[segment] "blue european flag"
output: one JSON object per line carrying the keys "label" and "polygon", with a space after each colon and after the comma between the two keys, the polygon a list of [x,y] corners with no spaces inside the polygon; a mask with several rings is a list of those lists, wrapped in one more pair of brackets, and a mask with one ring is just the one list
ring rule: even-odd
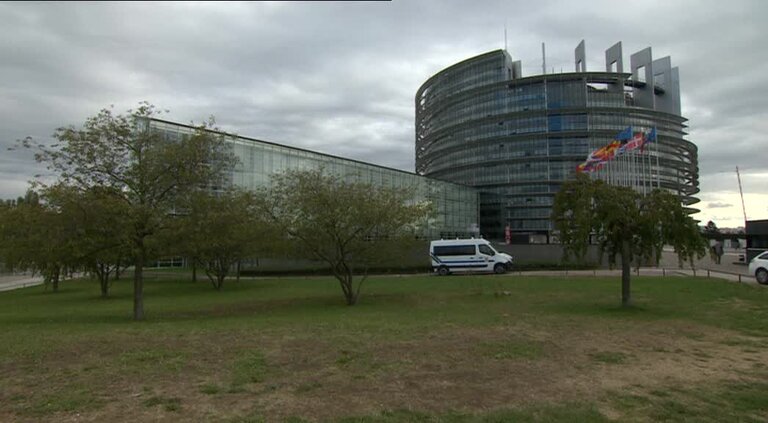
{"label": "blue european flag", "polygon": [[656,127],[653,127],[646,137],[646,142],[655,142],[656,140],[657,135],[656,134]]}
{"label": "blue european flag", "polygon": [[643,141],[640,148],[641,154],[644,150],[644,148],[647,143],[657,141],[656,127],[654,127],[647,133],[643,134]]}
{"label": "blue european flag", "polygon": [[631,140],[633,136],[632,130],[632,126],[629,126],[618,134],[616,137],[616,140],[624,142]]}

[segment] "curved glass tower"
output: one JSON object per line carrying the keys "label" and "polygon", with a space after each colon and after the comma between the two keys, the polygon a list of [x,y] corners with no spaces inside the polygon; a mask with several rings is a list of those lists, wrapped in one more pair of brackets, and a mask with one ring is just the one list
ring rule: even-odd
{"label": "curved glass tower", "polygon": [[617,134],[629,126],[638,133],[656,129],[658,141],[640,151],[622,155],[592,175],[614,184],[630,186],[639,191],[647,191],[659,187],[676,193],[687,208],[699,201],[694,195],[699,192],[697,146],[684,139],[687,120],[680,115],[680,103],[678,69],[672,68],[669,57],[653,61],[650,48],[631,55],[631,73],[624,73],[620,42],[606,51],[606,71],[586,72],[583,40],[575,54],[575,72],[522,77],[520,61],[514,61],[506,50],[497,50],[468,59],[447,68],[428,79],[416,93],[416,170],[418,174],[475,187],[480,190],[480,231],[487,238],[504,238],[507,227],[518,242],[548,242],[553,227],[549,219],[554,196],[564,181],[574,176],[578,164],[584,161],[589,152],[610,143]]}

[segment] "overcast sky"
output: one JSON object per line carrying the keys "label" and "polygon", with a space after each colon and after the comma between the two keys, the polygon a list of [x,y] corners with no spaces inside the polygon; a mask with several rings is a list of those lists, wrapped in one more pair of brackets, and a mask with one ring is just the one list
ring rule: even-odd
{"label": "overcast sky", "polygon": [[199,122],[214,114],[221,129],[247,136],[407,170],[414,171],[414,95],[419,86],[435,72],[466,58],[504,47],[504,28],[506,24],[508,49],[514,60],[522,60],[524,76],[541,73],[541,42],[546,42],[548,71],[573,72],[573,50],[582,38],[586,42],[588,70],[604,70],[604,50],[621,40],[627,68],[630,54],[651,45],[654,59],[669,55],[680,70],[683,115],[689,119],[690,140],[698,145],[701,188],[698,220],[714,220],[720,228],[744,225],[735,167],[740,169],[749,219],[768,219],[768,48],[768,2],[762,1],[528,1],[482,1],[411,0],[390,2],[180,3],[72,3],[0,2],[0,199],[23,195],[29,180],[42,171],[28,152],[5,149],[27,135],[46,142],[57,126],[81,124],[85,118],[112,104],[120,113],[145,100],[170,111],[164,118],[182,123]]}

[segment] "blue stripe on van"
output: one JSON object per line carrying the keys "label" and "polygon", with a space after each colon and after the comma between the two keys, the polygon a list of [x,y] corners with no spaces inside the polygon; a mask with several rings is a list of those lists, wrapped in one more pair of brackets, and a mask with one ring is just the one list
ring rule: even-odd
{"label": "blue stripe on van", "polygon": [[458,260],[456,261],[442,261],[442,263],[450,265],[453,264],[472,263],[485,263],[485,261],[483,260]]}
{"label": "blue stripe on van", "polygon": [[[438,261],[439,265],[445,265],[450,268],[484,268],[488,266],[488,263],[481,259],[482,260],[458,260],[448,261],[446,260]],[[437,265],[432,267],[438,267]]]}
{"label": "blue stripe on van", "polygon": [[[484,264],[451,264],[445,267],[452,268],[485,268],[488,266],[487,265],[483,263]],[[436,268],[440,266],[434,265],[433,264],[433,268]]]}

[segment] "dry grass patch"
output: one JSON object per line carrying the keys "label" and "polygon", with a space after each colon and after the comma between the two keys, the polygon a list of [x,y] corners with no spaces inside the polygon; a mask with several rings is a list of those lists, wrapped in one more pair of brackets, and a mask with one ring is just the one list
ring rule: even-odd
{"label": "dry grass patch", "polygon": [[[50,305],[27,315],[5,315],[0,362],[0,421],[279,421],[297,418],[312,421],[334,421],[357,416],[363,421],[510,421],[589,421],[602,420],[677,420],[687,412],[706,422],[707,414],[695,414],[698,409],[729,421],[762,416],[766,395],[759,389],[768,378],[765,354],[768,338],[760,333],[765,324],[723,299],[726,295],[716,290],[700,301],[711,307],[693,307],[690,297],[700,286],[693,284],[654,286],[637,296],[645,308],[619,311],[611,301],[599,299],[608,286],[603,281],[489,277],[463,285],[461,278],[388,278],[371,282],[371,293],[356,307],[346,307],[324,289],[337,286],[319,280],[231,286],[232,292],[190,294],[190,284],[169,285],[164,301],[150,306],[163,310],[159,322],[91,323],[92,315],[80,316],[80,308],[68,311],[68,322],[49,321]],[[89,297],[82,301],[108,315],[114,303],[98,302]],[[754,291],[748,295],[737,299],[751,304]],[[50,297],[36,296],[41,305]],[[710,283],[700,289],[720,289]],[[499,289],[511,295],[494,296]],[[732,404],[717,402],[726,396]]]}

